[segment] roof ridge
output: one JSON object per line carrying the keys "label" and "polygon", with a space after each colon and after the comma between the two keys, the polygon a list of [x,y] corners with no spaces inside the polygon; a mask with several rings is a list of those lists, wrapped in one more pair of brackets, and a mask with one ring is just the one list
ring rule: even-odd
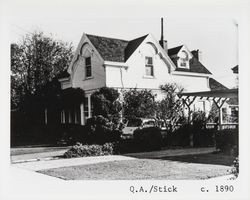
{"label": "roof ridge", "polygon": [[174,47],[168,49],[168,50],[176,48],[179,48],[185,45],[184,44]]}
{"label": "roof ridge", "polygon": [[138,39],[146,38],[149,34],[147,34],[142,36],[141,36],[131,40],[128,41],[131,42]]}
{"label": "roof ridge", "polygon": [[116,38],[103,36],[90,34],[86,34],[87,36],[91,36],[103,38],[109,39],[118,40],[126,42],[129,42],[129,40],[127,40]]}

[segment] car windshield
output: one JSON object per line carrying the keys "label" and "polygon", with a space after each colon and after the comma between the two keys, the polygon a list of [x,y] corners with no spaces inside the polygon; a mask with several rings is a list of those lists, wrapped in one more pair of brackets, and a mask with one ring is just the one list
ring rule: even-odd
{"label": "car windshield", "polygon": [[130,127],[137,127],[141,126],[142,122],[142,120],[140,119],[132,119],[134,120],[129,120],[127,126]]}

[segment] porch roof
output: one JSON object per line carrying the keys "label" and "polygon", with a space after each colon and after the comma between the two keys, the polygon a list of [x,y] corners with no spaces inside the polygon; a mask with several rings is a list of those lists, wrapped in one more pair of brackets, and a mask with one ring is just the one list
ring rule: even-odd
{"label": "porch roof", "polygon": [[238,89],[223,89],[225,90],[221,90],[207,91],[195,92],[179,93],[178,95],[179,99],[181,97],[189,97],[193,96],[194,98],[194,96],[203,98],[204,97],[210,98],[208,97],[217,98],[233,98],[238,97]]}

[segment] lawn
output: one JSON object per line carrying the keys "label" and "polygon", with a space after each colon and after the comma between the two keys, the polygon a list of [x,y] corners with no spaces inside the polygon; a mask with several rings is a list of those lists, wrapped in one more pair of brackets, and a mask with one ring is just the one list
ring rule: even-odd
{"label": "lawn", "polygon": [[184,156],[164,157],[155,159],[153,158],[142,158],[133,160],[121,161],[116,161],[106,162],[95,164],[77,166],[57,168],[53,169],[38,171],[41,173],[60,178],[67,180],[140,180],[144,179],[167,180],[197,180],[206,179],[214,177],[221,176],[229,174],[230,166],[233,160],[233,157],[220,154],[211,154],[192,155]]}

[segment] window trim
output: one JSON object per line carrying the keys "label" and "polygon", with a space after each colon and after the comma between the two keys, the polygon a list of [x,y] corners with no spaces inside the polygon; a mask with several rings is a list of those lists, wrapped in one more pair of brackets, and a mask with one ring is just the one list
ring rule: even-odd
{"label": "window trim", "polygon": [[[91,56],[87,57],[85,59],[85,78],[88,79],[92,77],[92,67]],[[90,68],[90,74],[88,77],[88,73],[86,72],[88,72],[87,68]],[[87,64],[87,59],[89,59],[90,63]]]}
{"label": "window trim", "polygon": [[[145,56],[145,75],[143,76],[148,77],[154,77],[154,68],[153,57],[149,56]],[[147,74],[147,67],[151,67],[151,74]],[[151,58],[152,62],[152,64],[148,64],[147,62],[147,58]]]}

